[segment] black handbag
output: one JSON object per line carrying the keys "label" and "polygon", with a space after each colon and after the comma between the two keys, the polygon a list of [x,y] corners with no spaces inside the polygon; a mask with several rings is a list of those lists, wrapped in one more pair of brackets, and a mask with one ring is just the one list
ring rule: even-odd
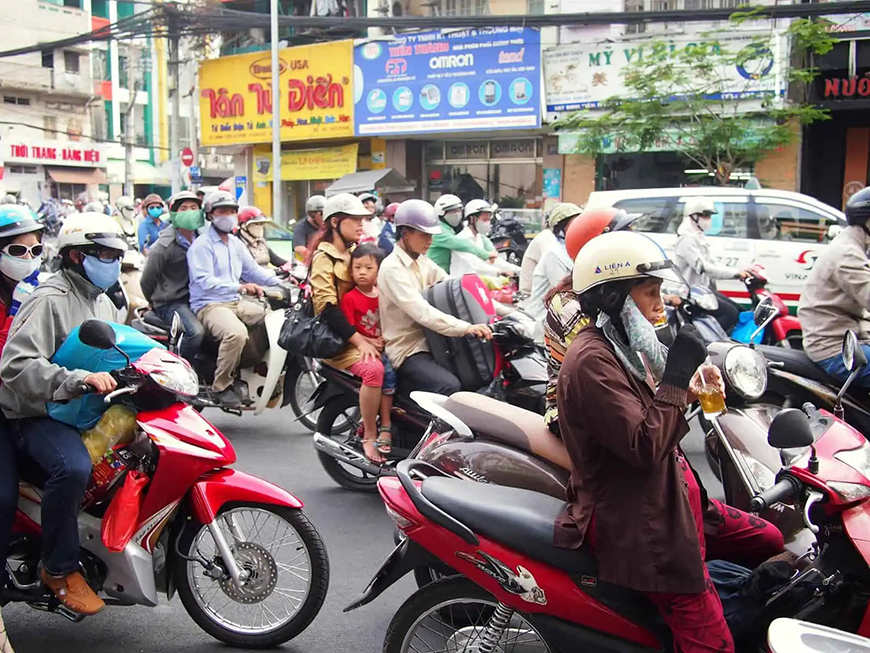
{"label": "black handbag", "polygon": [[278,340],[278,345],[290,353],[298,356],[321,359],[333,358],[344,351],[347,345],[347,341],[335,334],[322,318],[322,314],[315,316],[313,302],[310,292],[301,292],[296,303],[286,310],[285,317]]}

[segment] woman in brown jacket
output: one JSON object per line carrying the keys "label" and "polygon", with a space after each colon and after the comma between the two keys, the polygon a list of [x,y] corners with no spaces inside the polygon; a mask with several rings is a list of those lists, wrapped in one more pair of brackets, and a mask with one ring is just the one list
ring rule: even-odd
{"label": "woman in brown jacket", "polygon": [[[380,353],[374,343],[367,339],[350,324],[340,309],[341,298],[354,287],[350,269],[351,249],[359,240],[363,232],[362,219],[371,215],[356,196],[345,193],[329,197],[324,208],[324,225],[311,244],[312,255],[309,263],[310,273],[309,278],[315,314],[323,314],[323,319],[334,333],[347,341],[348,345],[341,354],[324,362],[339,369],[350,369],[359,370],[363,367],[381,366],[381,384],[383,377],[383,367]],[[376,462],[384,461],[377,450],[377,417],[381,399],[381,385],[369,382],[378,374],[361,374],[364,383],[360,390],[360,411],[364,426],[363,447],[367,457]]]}
{"label": "woman in brown jacket", "polygon": [[682,413],[706,380],[725,392],[719,370],[711,365],[699,369],[708,353],[690,326],[679,333],[669,352],[657,340],[653,324],[663,311],[660,289],[663,279],[679,280],[661,248],[645,235],[617,231],[594,238],[577,254],[572,281],[584,312],[595,323],[577,334],[563,362],[557,388],[560,430],[572,463],[567,512],[556,523],[555,544],[569,549],[591,544],[599,563],[599,579],[646,593],[672,631],[677,651],[689,653],[735,650],[717,593],[712,586],[704,563],[706,554],[705,513],[724,511],[710,536],[743,547],[743,564],[754,566],[782,550],[782,536],[767,522],[709,500],[678,445],[689,429]]}

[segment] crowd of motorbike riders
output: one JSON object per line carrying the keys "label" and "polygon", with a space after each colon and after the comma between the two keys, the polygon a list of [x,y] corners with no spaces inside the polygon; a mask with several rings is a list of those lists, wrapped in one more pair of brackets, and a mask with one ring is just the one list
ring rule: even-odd
{"label": "crowd of motorbike riders", "polygon": [[[520,269],[499,257],[489,237],[496,208],[485,201],[443,195],[433,204],[413,199],[379,208],[375,194],[312,196],[294,230],[294,260],[286,261],[269,249],[264,230],[271,220],[255,207],[240,207],[232,193],[181,191],[167,201],[150,194],[137,208],[128,197],[118,201],[114,217],[91,205],[67,216],[58,232],[59,271],[39,283],[45,224],[27,207],[5,199],[0,206],[0,370],[0,560],[5,558],[18,493],[16,461],[24,455],[44,470],[42,580],[70,610],[86,615],[98,613],[104,605],[78,572],[77,513],[92,467],[78,432],[47,415],[46,402],[68,400],[82,383],[105,395],[117,386],[110,373],[61,368],[51,358],[72,329],[91,317],[112,321],[113,311],[105,293],[119,278],[122,258],[130,245],[122,226],[139,212],[138,247],[147,258],[140,285],[154,312],[167,322],[177,314],[185,328],[181,355],[191,360],[207,335],[218,342],[217,367],[209,392],[224,407],[240,404],[233,380],[252,327],[262,321],[267,309],[253,299],[281,281],[280,272],[304,263],[315,311],[348,346],[327,363],[361,377],[362,449],[373,464],[383,462],[390,453],[390,402],[396,388],[451,394],[461,389],[457,377],[437,363],[428,349],[424,328],[451,337],[492,338],[490,325],[468,323],[427,303],[423,291],[447,277],[471,272],[495,279],[518,277],[522,309],[535,319],[550,362],[545,423],[564,441],[572,463],[567,509],[555,526],[554,544],[570,549],[590,544],[598,560],[600,579],[645,592],[672,630],[677,651],[733,651],[733,642],[703,560],[710,555],[752,567],[783,551],[783,537],[773,525],[709,498],[678,444],[689,429],[683,413],[705,382],[725,391],[719,369],[705,363],[708,351],[690,325],[681,329],[669,350],[659,342],[653,325],[662,319],[669,288],[686,283],[715,289],[715,281],[748,274],[715,262],[704,234],[717,208],[700,196],[687,202],[673,259],[647,236],[630,231],[633,217],[615,209],[587,210],[564,202],[549,211],[544,230],[529,244]],[[870,188],[853,195],[846,207],[848,227],[821,252],[802,295],[800,309],[806,351],[828,374],[841,380],[848,374],[838,356],[844,331],[862,332],[862,317],[870,307]],[[720,293],[718,318],[726,329],[734,324],[739,308]],[[857,382],[870,389],[870,370]]]}

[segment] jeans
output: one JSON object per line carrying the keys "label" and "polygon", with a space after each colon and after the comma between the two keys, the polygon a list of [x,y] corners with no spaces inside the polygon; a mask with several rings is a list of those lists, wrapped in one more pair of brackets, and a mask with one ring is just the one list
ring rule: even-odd
{"label": "jeans", "polygon": [[450,371],[440,366],[429,352],[420,352],[409,357],[403,362],[398,371],[399,379],[401,386],[401,391],[406,394],[415,390],[430,392],[448,396],[461,390],[461,384],[458,378]]}
{"label": "jeans", "polygon": [[181,356],[192,363],[201,346],[205,333],[205,329],[187,303],[183,302],[176,302],[153,307],[154,313],[164,321],[171,324],[174,312],[178,314],[185,331],[182,339],[180,351]]}
{"label": "jeans", "polygon": [[[0,535],[0,550],[4,555],[8,544],[18,493],[17,483],[18,477],[15,452],[28,457],[45,473],[41,511],[43,553],[43,566],[52,576],[63,576],[79,569],[79,540],[77,520],[81,504],[92,470],[91,459],[78,431],[67,425],[47,417],[6,420],[5,427],[0,434],[0,507],[3,512]],[[11,513],[7,516],[11,504]]]}
{"label": "jeans", "polygon": [[[824,370],[831,377],[841,383],[845,382],[850,374],[843,363],[842,356],[839,354],[833,357],[815,363]],[[852,386],[870,390],[870,364],[861,369]],[[860,345],[866,357],[870,360],[870,345],[861,343]]]}
{"label": "jeans", "polygon": [[7,420],[0,415],[0,585],[5,581],[6,575],[5,562],[8,554],[14,517],[17,508],[18,490],[17,449],[14,441],[9,432]]}

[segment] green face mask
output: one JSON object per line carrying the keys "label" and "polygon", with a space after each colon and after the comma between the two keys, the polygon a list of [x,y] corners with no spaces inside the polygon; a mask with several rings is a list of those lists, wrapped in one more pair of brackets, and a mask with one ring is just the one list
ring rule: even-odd
{"label": "green face mask", "polygon": [[199,209],[194,209],[178,212],[171,212],[170,217],[171,223],[177,228],[194,231],[202,227],[205,223],[203,212]]}

